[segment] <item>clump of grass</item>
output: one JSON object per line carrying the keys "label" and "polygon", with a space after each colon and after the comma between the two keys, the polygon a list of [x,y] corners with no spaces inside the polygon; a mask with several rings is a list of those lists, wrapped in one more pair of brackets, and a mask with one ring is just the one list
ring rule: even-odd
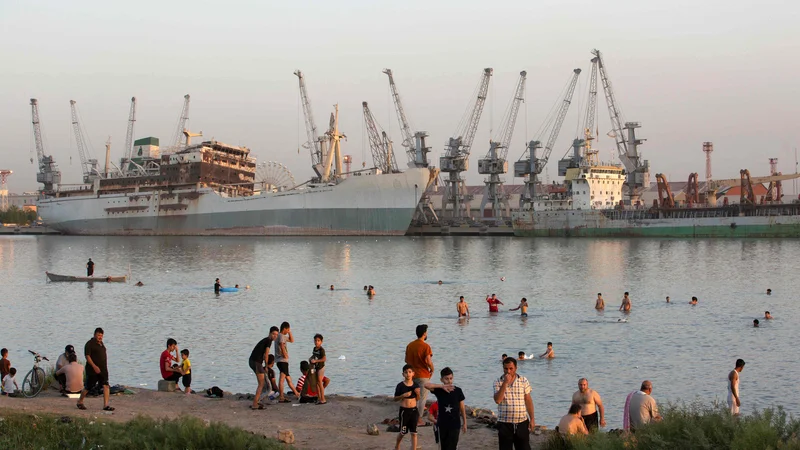
{"label": "clump of grass", "polygon": [[576,437],[565,439],[559,436],[552,436],[543,446],[543,450],[628,450],[633,448],[650,449],[729,449],[733,450],[774,449],[800,450],[800,421],[790,416],[780,407],[756,411],[752,415],[737,417],[731,416],[729,412],[718,404],[709,405],[695,402],[690,404],[669,405],[662,411],[663,419],[640,429],[634,434],[596,433],[588,437]]}
{"label": "clump of grass", "polygon": [[268,450],[283,449],[287,447],[278,441],[219,423],[208,424],[197,418],[186,416],[173,420],[157,420],[145,417],[138,417],[125,423],[93,421],[77,418],[64,419],[49,415],[40,415],[0,412],[0,448],[29,449],[92,449],[109,448],[126,450],[179,448],[184,449],[217,449]]}

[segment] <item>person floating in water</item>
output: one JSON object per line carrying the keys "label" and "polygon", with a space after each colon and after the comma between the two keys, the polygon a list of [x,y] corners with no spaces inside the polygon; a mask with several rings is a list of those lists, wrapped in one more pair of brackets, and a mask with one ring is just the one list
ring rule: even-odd
{"label": "person floating in water", "polygon": [[216,294],[218,294],[220,293],[220,289],[222,288],[219,277],[215,279],[214,290]]}
{"label": "person floating in water", "polygon": [[376,295],[376,292],[373,286],[371,285],[369,285],[367,291],[367,296],[371,298]]}
{"label": "person floating in water", "polygon": [[318,285],[320,284],[316,285],[316,289],[320,289],[320,285]]}
{"label": "person floating in water", "polygon": [[595,308],[597,310],[604,310],[605,307],[605,303],[601,293],[598,293],[597,296]]}
{"label": "person floating in water", "polygon": [[668,296],[666,296],[666,303],[670,303],[670,297]]}
{"label": "person floating in water", "polygon": [[549,359],[551,359],[555,357],[555,355],[552,342],[548,342],[546,351],[542,354],[541,353],[540,358]]}
{"label": "person floating in water", "polygon": [[518,360],[520,361],[524,361],[526,358],[525,352],[524,351],[520,351],[519,353],[518,351]]}
{"label": "person floating in water", "polygon": [[511,311],[521,310],[521,317],[526,317],[528,316],[527,311],[528,307],[527,300],[526,298],[522,298],[518,307],[510,309],[508,310]]}
{"label": "person floating in water", "polygon": [[332,291],[334,291],[335,290],[334,285],[330,285],[330,286],[329,290]]}
{"label": "person floating in water", "polygon": [[693,296],[690,302],[688,302],[692,305],[697,305],[698,301],[697,297]]}
{"label": "person floating in water", "polygon": [[773,318],[770,313],[769,311],[765,311],[765,314],[764,319],[769,320],[771,320]]}
{"label": "person floating in water", "polygon": [[758,319],[754,319],[753,322],[753,327],[759,327],[760,322],[759,321]]}
{"label": "person floating in water", "polygon": [[239,285],[237,284],[236,283],[234,287],[237,289],[239,289]]}
{"label": "person floating in water", "polygon": [[630,312],[632,306],[631,301],[629,297],[629,292],[625,292],[624,295],[621,306],[619,307],[619,311]]}
{"label": "person floating in water", "polygon": [[768,288],[766,292],[767,295],[771,295],[771,291],[772,293],[771,289]]}
{"label": "person floating in water", "polygon": [[135,285],[135,286],[139,286],[140,287],[145,285],[140,281],[138,281]]}
{"label": "person floating in water", "polygon": [[90,257],[86,265],[87,273],[87,277],[91,277],[93,276],[94,268],[95,263],[93,262],[91,258]]}
{"label": "person floating in water", "polygon": [[440,279],[438,282],[439,285],[442,285],[443,283],[442,279],[441,281]]}

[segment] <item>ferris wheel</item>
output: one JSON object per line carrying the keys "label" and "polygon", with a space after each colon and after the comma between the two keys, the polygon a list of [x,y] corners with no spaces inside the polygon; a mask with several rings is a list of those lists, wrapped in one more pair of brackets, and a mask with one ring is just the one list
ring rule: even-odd
{"label": "ferris wheel", "polygon": [[273,161],[258,163],[256,171],[256,178],[255,180],[257,187],[265,191],[290,189],[296,185],[295,179],[287,167],[281,163]]}

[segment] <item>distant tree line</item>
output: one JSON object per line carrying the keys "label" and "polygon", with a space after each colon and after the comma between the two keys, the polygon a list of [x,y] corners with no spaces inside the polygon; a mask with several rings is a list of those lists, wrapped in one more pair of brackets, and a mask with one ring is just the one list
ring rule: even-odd
{"label": "distant tree line", "polygon": [[0,223],[6,224],[7,223],[12,223],[22,225],[27,225],[37,220],[37,211],[19,209],[16,205],[12,205],[5,211],[0,212]]}

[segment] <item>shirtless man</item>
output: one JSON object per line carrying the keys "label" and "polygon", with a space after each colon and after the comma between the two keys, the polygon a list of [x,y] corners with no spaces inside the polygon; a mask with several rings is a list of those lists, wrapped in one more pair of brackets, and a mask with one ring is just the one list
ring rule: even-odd
{"label": "shirtless man", "polygon": [[728,386],[728,390],[727,403],[732,415],[739,415],[740,408],[741,404],[739,396],[739,375],[745,365],[745,361],[742,359],[736,359],[735,368],[729,373],[728,378],[729,381]]}
{"label": "shirtless man", "polygon": [[[595,391],[588,388],[588,379],[582,378],[578,381],[579,390],[573,394],[572,403],[581,405],[581,414],[588,430],[597,430],[598,424],[604,428],[606,424],[604,417],[604,409],[600,395]],[[599,414],[599,422],[598,419],[598,412]]]}
{"label": "shirtless man", "polygon": [[552,342],[548,342],[546,351],[538,357],[543,358],[550,359],[555,357],[553,346]]}
{"label": "shirtless man", "polygon": [[589,433],[581,416],[581,406],[576,404],[572,404],[568,412],[568,414],[562,417],[557,427],[558,432],[566,436],[575,435],[588,435]]}
{"label": "shirtless man", "polygon": [[619,307],[619,311],[630,312],[631,308],[631,301],[629,297],[629,293],[625,291],[621,306]]}
{"label": "shirtless man", "polygon": [[459,318],[463,318],[464,317],[469,318],[470,316],[468,305],[465,301],[464,296],[460,296],[459,301],[457,304],[457,310]]}
{"label": "shirtless man", "polygon": [[698,301],[697,297],[693,296],[690,302],[688,302],[692,305],[697,305]]}
{"label": "shirtless man", "polygon": [[605,306],[604,300],[601,293],[598,293],[595,308],[597,310],[604,310]]}
{"label": "shirtless man", "polygon": [[522,298],[518,307],[511,309],[508,310],[511,311],[521,310],[521,317],[526,317],[528,316],[527,311],[528,307],[527,300],[526,298]]}
{"label": "shirtless man", "polygon": [[666,303],[670,303],[670,298],[668,295],[666,298]]}
{"label": "shirtless man", "polygon": [[763,317],[767,320],[771,320],[773,318],[770,313],[769,311],[765,311],[765,316]]}

